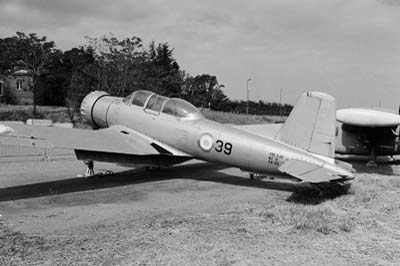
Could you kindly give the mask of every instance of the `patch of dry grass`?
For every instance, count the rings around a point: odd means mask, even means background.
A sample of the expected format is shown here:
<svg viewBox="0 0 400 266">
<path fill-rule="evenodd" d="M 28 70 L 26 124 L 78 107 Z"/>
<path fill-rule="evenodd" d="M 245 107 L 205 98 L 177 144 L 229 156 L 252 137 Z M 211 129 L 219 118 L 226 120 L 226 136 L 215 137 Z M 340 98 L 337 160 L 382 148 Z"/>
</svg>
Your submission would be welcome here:
<svg viewBox="0 0 400 266">
<path fill-rule="evenodd" d="M 11 231 L 3 226 L 1 233 L 0 256 L 4 265 L 93 265 L 279 265 L 396 265 L 400 260 L 400 228 L 399 224 L 400 204 L 399 182 L 397 176 L 384 176 L 359 174 L 348 194 L 335 198 L 320 199 L 320 203 L 310 204 L 298 203 L 277 197 L 278 193 L 265 190 L 265 201 L 235 204 L 227 209 L 221 209 L 213 213 L 202 212 L 195 214 L 177 214 L 171 211 L 156 215 L 143 215 L 127 220 L 116 220 L 94 224 L 70 235 L 46 237 L 34 237 Z"/>
<path fill-rule="evenodd" d="M 38 119 L 48 119 L 54 122 L 66 123 L 70 123 L 71 120 L 67 112 L 67 107 L 42 106 L 37 106 L 37 111 L 36 115 L 33 115 L 33 106 L 4 105 L 0 105 L 0 121 L 21 121 L 26 122 L 27 119 L 35 118 Z M 90 126 L 83 122 L 82 116 L 81 118 L 78 112 L 74 114 L 75 127 L 82 128 L 91 128 Z"/>
<path fill-rule="evenodd" d="M 13 231 L 0 222 L 0 265 L 18 265 L 24 263 L 25 260 L 39 251 L 45 249 L 45 241 L 43 237 L 39 236 L 28 236 L 22 233 Z"/>
<path fill-rule="evenodd" d="M 371 209 L 361 199 L 349 200 L 357 194 L 357 188 L 354 193 L 315 205 L 293 203 L 270 197 L 267 190 L 265 203 L 249 202 L 245 204 L 234 205 L 227 209 L 214 213 L 199 213 L 195 215 L 178 215 L 173 212 L 168 211 L 161 215 L 136 217 L 130 220 L 114 221 L 110 223 L 100 223 L 84 229 L 81 234 L 40 238 L 36 241 L 30 241 L 28 236 L 21 235 L 22 239 L 28 237 L 28 240 L 14 241 L 12 237 L 6 242 L 15 249 L 24 249 L 23 245 L 28 245 L 30 252 L 7 253 L 7 261 L 17 260 L 19 265 L 267 265 L 361 265 L 370 264 L 393 265 L 400 257 L 396 251 L 400 246 L 399 240 L 395 240 L 392 225 L 387 223 L 385 231 L 378 224 L 385 223 L 380 218 L 380 212 L 373 214 Z M 357 206 L 363 213 L 357 214 L 358 209 L 352 210 L 349 206 Z"/>
<path fill-rule="evenodd" d="M 64 107 L 40 106 L 37 106 L 37 113 L 34 117 L 33 112 L 33 106 L 4 105 L 0 105 L 0 121 L 25 121 L 30 118 L 45 119 L 49 119 L 55 122 L 70 122 L 70 120 L 67 113 L 67 109 Z"/>
<path fill-rule="evenodd" d="M 344 212 L 335 209 L 329 204 L 313 205 L 304 205 L 300 206 L 291 204 L 276 206 L 269 210 L 263 211 L 259 214 L 268 223 L 289 226 L 291 230 L 306 231 L 312 231 L 324 234 L 326 235 L 332 233 L 345 232 L 349 232 L 353 230 L 356 223 L 354 217 L 350 217 Z"/>
</svg>

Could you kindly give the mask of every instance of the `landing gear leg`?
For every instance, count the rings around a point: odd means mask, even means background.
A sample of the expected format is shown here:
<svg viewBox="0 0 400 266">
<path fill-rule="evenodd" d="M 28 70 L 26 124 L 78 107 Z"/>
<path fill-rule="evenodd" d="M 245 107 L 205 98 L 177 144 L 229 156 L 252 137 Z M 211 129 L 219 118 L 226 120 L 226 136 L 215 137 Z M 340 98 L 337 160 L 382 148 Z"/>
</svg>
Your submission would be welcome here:
<svg viewBox="0 0 400 266">
<path fill-rule="evenodd" d="M 370 156 L 369 154 L 370 159 L 367 163 L 366 165 L 370 167 L 375 167 L 377 166 L 376 159 L 375 148 L 375 144 L 372 145 Z"/>
<path fill-rule="evenodd" d="M 251 180 L 263 180 L 261 179 L 266 178 L 266 176 L 258 173 L 249 172 L 249 176 Z M 275 179 L 272 177 L 270 177 L 270 179 Z"/>
<path fill-rule="evenodd" d="M 95 175 L 94 172 L 94 162 L 90 160 L 86 161 L 84 161 L 85 164 L 87 168 L 86 171 L 85 176 L 88 177 L 93 177 Z"/>
</svg>

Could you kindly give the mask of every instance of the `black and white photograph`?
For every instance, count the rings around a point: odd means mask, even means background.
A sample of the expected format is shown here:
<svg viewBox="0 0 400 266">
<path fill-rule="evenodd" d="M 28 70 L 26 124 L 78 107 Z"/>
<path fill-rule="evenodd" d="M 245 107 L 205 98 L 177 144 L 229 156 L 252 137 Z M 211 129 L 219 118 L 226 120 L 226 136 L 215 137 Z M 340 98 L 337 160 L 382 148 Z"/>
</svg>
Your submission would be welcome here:
<svg viewBox="0 0 400 266">
<path fill-rule="evenodd" d="M 62 265 L 147 266 L 338 265 L 400 265 L 400 0 L 256 0 L 252 1 L 224 0 L 185 1 L 89 0 L 0 0 L 0 266 Z"/>
</svg>

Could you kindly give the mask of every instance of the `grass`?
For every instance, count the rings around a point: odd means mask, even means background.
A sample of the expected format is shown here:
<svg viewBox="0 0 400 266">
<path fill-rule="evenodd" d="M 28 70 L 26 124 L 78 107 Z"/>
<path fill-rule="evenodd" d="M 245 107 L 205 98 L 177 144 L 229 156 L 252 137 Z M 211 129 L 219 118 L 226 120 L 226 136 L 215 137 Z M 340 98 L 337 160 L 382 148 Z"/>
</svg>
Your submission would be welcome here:
<svg viewBox="0 0 400 266">
<path fill-rule="evenodd" d="M 49 119 L 55 122 L 70 122 L 70 120 L 67 113 L 67 109 L 63 107 L 39 106 L 37 106 L 37 114 L 33 116 L 33 106 L 4 105 L 0 105 L 0 121 L 25 121 L 30 118 L 43 119 Z"/>
<path fill-rule="evenodd" d="M 355 226 L 353 217 L 350 217 L 344 212 L 336 210 L 329 204 L 324 203 L 320 205 L 305 205 L 302 209 L 295 205 L 284 205 L 276 206 L 269 210 L 263 211 L 259 214 L 267 223 L 274 224 L 280 224 L 288 227 L 294 231 L 312 231 L 324 234 L 326 235 L 332 233 L 345 232 L 349 232 L 353 230 Z"/>
<path fill-rule="evenodd" d="M 400 183 L 397 176 L 381 176 L 370 174 L 359 174 L 348 194 L 335 198 L 323 198 L 319 204 L 305 204 L 282 199 L 279 194 L 266 190 L 264 201 L 236 204 L 213 213 L 202 213 L 187 215 L 178 215 L 171 211 L 166 211 L 163 215 L 134 217 L 129 220 L 122 220 L 107 224 L 100 223 L 84 230 L 81 234 L 62 237 L 34 237 L 11 231 L 2 225 L 0 252 L 4 262 L 18 261 L 18 265 L 188 265 L 337 265 L 396 265 L 400 260 L 400 226 L 398 225 L 400 212 Z"/>
<path fill-rule="evenodd" d="M 16 265 L 26 263 L 24 258 L 28 258 L 33 255 L 39 250 L 47 250 L 44 248 L 45 242 L 44 238 L 40 236 L 28 236 L 22 233 L 13 231 L 6 227 L 0 220 L 0 265 Z"/>
<path fill-rule="evenodd" d="M 274 116 L 252 115 L 240 114 L 230 113 L 226 113 L 214 111 L 206 110 L 202 110 L 203 113 L 208 119 L 222 123 L 230 123 L 239 125 L 250 124 L 255 124 L 276 123 L 285 121 L 286 117 Z"/>
</svg>

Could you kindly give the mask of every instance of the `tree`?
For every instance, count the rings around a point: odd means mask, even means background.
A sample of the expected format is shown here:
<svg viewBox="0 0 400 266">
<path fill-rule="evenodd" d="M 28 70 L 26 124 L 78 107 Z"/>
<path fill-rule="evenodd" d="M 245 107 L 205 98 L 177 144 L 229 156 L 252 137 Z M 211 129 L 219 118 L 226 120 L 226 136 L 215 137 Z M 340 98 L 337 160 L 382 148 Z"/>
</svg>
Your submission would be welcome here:
<svg viewBox="0 0 400 266">
<path fill-rule="evenodd" d="M 180 74 L 179 65 L 173 57 L 173 49 L 166 43 L 161 43 L 157 45 L 153 42 L 150 43 L 148 50 L 144 50 L 141 38 L 133 37 L 120 40 L 111 35 L 110 37 L 92 38 L 88 37 L 89 42 L 88 47 L 91 47 L 95 53 L 98 75 L 97 89 L 106 91 L 112 95 L 123 96 L 133 91 L 140 89 L 153 91 L 162 95 L 174 97 L 180 96 L 183 80 Z"/>
<path fill-rule="evenodd" d="M 42 72 L 37 82 L 37 86 L 41 89 L 36 91 L 37 95 L 37 104 L 42 105 L 65 106 L 65 94 L 63 89 L 63 85 L 65 81 L 68 77 L 63 65 L 63 51 L 57 50 L 52 54 L 48 60 L 44 70 Z"/>
<path fill-rule="evenodd" d="M 210 108 L 217 110 L 222 110 L 223 106 L 227 101 L 228 99 L 221 89 L 224 85 L 219 85 L 216 77 L 208 74 L 203 74 L 192 77 L 187 75 L 185 79 L 184 85 L 182 89 L 183 98 L 189 101 L 197 106 L 206 107 L 210 106 Z"/>
<path fill-rule="evenodd" d="M 87 47 L 93 50 L 96 61 L 97 71 L 97 89 L 106 91 L 112 95 L 123 96 L 134 90 L 136 81 L 135 76 L 137 75 L 138 65 L 144 60 L 145 54 L 144 50 L 142 48 L 142 40 L 137 37 L 133 37 L 120 40 L 111 35 L 110 37 L 105 36 L 98 38 L 87 37 L 89 43 Z"/>
<path fill-rule="evenodd" d="M 220 86 L 212 90 L 210 104 L 211 102 L 210 108 L 214 110 L 221 111 L 226 111 L 227 103 L 229 102 L 229 98 L 224 94 L 221 88 L 225 86 L 222 85 L 218 85 Z"/>
<path fill-rule="evenodd" d="M 22 64 L 30 74 L 33 80 L 33 97 L 34 107 L 33 111 L 36 115 L 37 87 L 39 78 L 43 71 L 46 63 L 50 56 L 55 50 L 55 43 L 47 40 L 46 36 L 38 37 L 35 33 L 27 34 L 17 31 L 16 35 L 2 40 L 1 43 L 0 66 L 3 70 L 6 69 L 11 70 L 18 64 Z"/>
<path fill-rule="evenodd" d="M 51 56 L 40 79 L 44 94 L 41 103 L 45 105 L 58 105 L 67 106 L 69 116 L 74 124 L 74 114 L 79 110 L 79 106 L 84 96 L 92 90 L 97 82 L 96 75 L 95 60 L 93 51 L 89 48 L 79 47 L 63 52 L 59 51 Z"/>
<path fill-rule="evenodd" d="M 3 90 L 3 95 L 1 96 L 1 100 L 3 103 L 10 104 L 16 104 L 17 102 L 17 100 L 15 96 L 12 92 L 8 87 L 5 87 Z"/>
<path fill-rule="evenodd" d="M 136 76 L 142 89 L 153 91 L 165 96 L 172 97 L 179 97 L 181 94 L 181 88 L 183 83 L 183 79 L 181 75 L 180 68 L 173 56 L 173 50 L 168 43 L 161 43 L 156 46 L 154 42 L 151 42 L 148 50 L 140 68 L 138 70 L 139 75 Z"/>
</svg>

